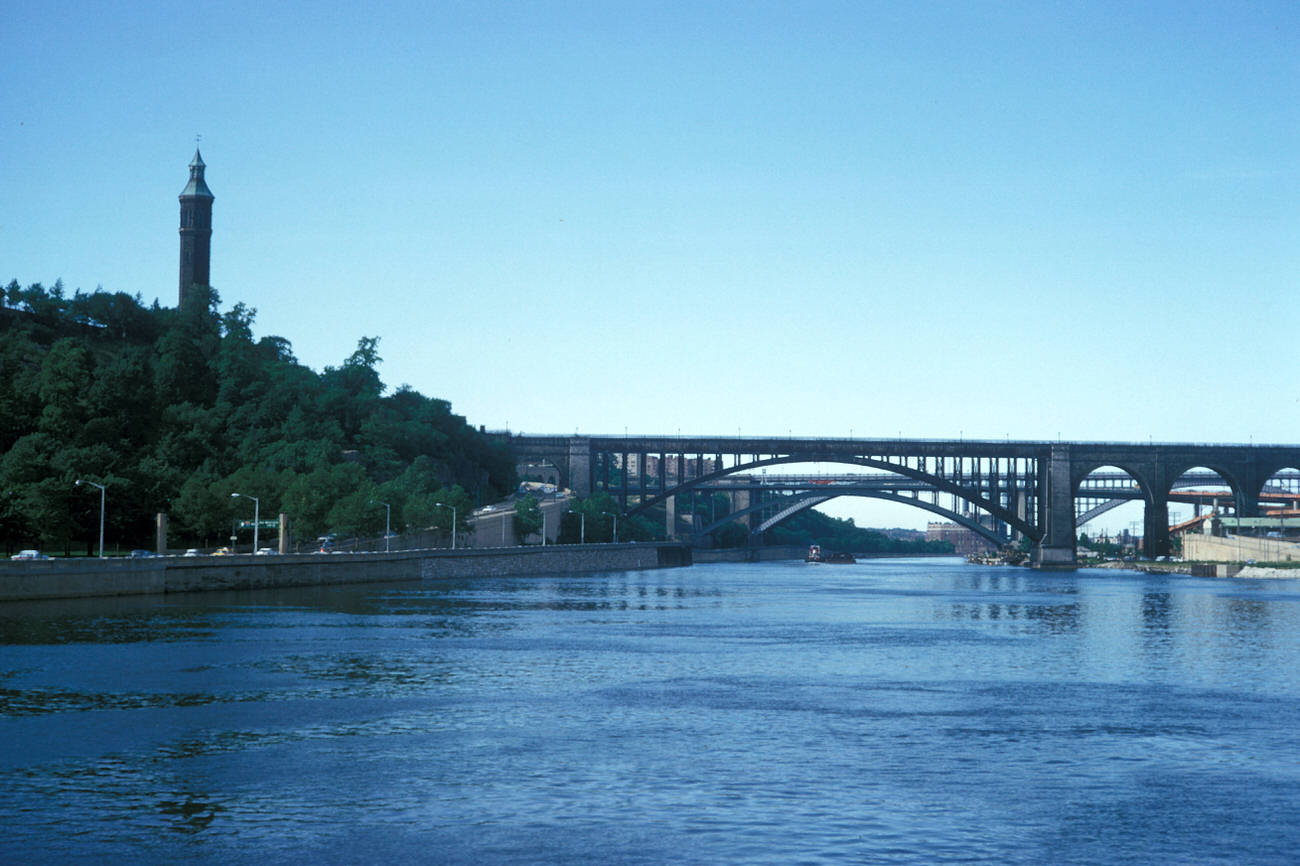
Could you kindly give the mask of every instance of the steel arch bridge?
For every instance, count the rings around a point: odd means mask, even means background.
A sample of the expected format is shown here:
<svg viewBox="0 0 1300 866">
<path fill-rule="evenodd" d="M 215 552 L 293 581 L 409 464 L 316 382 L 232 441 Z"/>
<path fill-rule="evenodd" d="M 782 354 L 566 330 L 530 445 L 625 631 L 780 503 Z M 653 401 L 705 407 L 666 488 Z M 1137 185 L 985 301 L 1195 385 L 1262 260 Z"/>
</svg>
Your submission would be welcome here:
<svg viewBox="0 0 1300 866">
<path fill-rule="evenodd" d="M 669 527 L 674 525 L 677 500 L 726 477 L 788 464 L 840 465 L 898 475 L 960 500 L 959 514 L 969 512 L 1028 539 L 1034 545 L 1036 565 L 1071 567 L 1075 561 L 1076 496 L 1093 470 L 1115 466 L 1135 489 L 1105 496 L 1106 500 L 1125 499 L 1131 493 L 1144 502 L 1144 550 L 1150 556 L 1169 552 L 1168 509 L 1175 482 L 1191 469 L 1202 467 L 1213 471 L 1229 489 L 1234 511 L 1239 516 L 1257 516 L 1264 487 L 1280 470 L 1300 471 L 1299 445 L 1054 442 L 1008 440 L 665 436 L 536 436 L 502 432 L 490 434 L 508 443 L 519 460 L 546 460 L 556 465 L 563 484 L 582 497 L 598 491 L 614 496 L 622 512 L 633 516 L 663 507 Z"/>
<path fill-rule="evenodd" d="M 843 495 L 896 502 L 923 509 L 967 528 L 998 546 L 1013 540 L 1008 526 L 962 510 L 960 497 L 943 493 L 927 483 L 887 473 L 836 475 L 807 473 L 792 475 L 732 475 L 701 486 L 698 490 L 729 495 L 745 489 L 752 501 L 757 493 L 759 501 L 710 521 L 694 533 L 704 535 L 732 522 L 749 518 L 751 535 L 758 536 L 791 516 Z M 1077 529 L 1112 509 L 1141 498 L 1140 488 L 1127 473 L 1097 471 L 1084 478 L 1076 494 L 1075 525 Z M 1168 501 L 1200 506 L 1212 503 L 1233 506 L 1231 492 L 1210 490 L 1224 482 L 1216 473 L 1192 471 L 1173 482 Z M 1281 472 L 1262 491 L 1260 500 L 1269 499 L 1276 505 L 1300 509 L 1300 472 Z M 946 495 L 948 505 L 940 504 Z"/>
<path fill-rule="evenodd" d="M 800 474 L 794 475 L 731 475 L 702 485 L 691 493 L 691 513 L 698 513 L 694 492 L 729 495 L 734 506 L 738 493 L 742 503 L 720 518 L 711 518 L 695 531 L 696 536 L 705 535 L 731 522 L 740 522 L 748 527 L 751 536 L 757 537 L 793 515 L 839 497 L 859 497 L 900 503 L 919 508 L 963 526 L 982 536 L 996 546 L 1011 541 L 1011 532 L 1006 524 L 994 520 L 985 512 L 977 513 L 963 507 L 961 498 L 939 490 L 925 482 L 888 473 L 870 473 L 853 475 Z"/>
</svg>

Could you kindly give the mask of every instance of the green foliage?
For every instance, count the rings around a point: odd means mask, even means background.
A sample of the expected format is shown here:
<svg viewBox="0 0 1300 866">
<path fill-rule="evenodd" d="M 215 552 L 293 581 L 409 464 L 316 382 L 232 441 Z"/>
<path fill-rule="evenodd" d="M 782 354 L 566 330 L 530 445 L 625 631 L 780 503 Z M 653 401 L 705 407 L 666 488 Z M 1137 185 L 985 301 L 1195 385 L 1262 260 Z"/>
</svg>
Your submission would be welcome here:
<svg viewBox="0 0 1300 866">
<path fill-rule="evenodd" d="M 516 485 L 509 447 L 485 437 L 452 412 L 447 401 L 428 398 L 405 386 L 388 395 L 378 373 L 378 337 L 364 337 L 342 365 L 317 373 L 299 364 L 284 337 L 254 337 L 255 310 L 241 303 L 220 315 L 218 293 L 208 288 L 208 304 L 181 311 L 143 306 L 139 298 L 120 292 L 66 293 L 61 283 L 22 287 L 14 280 L 0 291 L 0 541 L 7 547 L 81 548 L 98 540 L 98 497 L 72 486 L 78 476 L 107 483 L 106 532 L 110 547 L 151 547 L 154 513 L 167 511 L 174 545 L 225 544 L 234 521 L 252 519 L 251 502 L 231 499 L 232 492 L 259 497 L 263 520 L 288 512 L 299 540 L 330 532 L 376 534 L 384 529 L 384 510 L 372 503 L 377 498 L 393 504 L 394 529 L 450 526 L 450 512 L 435 503 L 455 504 L 462 532 L 474 502 L 495 500 Z"/>
<path fill-rule="evenodd" d="M 916 540 L 894 537 L 878 530 L 857 527 L 852 519 L 835 518 L 813 509 L 807 509 L 791 516 L 765 534 L 765 544 L 802 546 L 819 543 L 825 550 L 858 553 L 951 553 L 953 549 L 951 542 Z"/>
<path fill-rule="evenodd" d="M 522 542 L 527 536 L 540 533 L 543 525 L 543 517 L 538 500 L 532 494 L 519 499 L 515 503 L 515 512 L 513 518 L 513 526 L 516 537 Z"/>
<path fill-rule="evenodd" d="M 620 523 L 619 532 L 619 538 L 623 541 L 648 541 L 663 540 L 665 536 L 663 520 L 655 520 L 645 515 L 640 514 L 631 517 L 627 520 Z"/>
<path fill-rule="evenodd" d="M 619 512 L 618 502 L 607 493 L 600 491 L 584 499 L 575 499 L 570 506 L 571 514 L 567 514 L 562 518 L 557 539 L 558 543 L 578 543 L 583 533 L 583 523 L 585 518 L 585 539 L 587 543 L 605 543 L 613 541 L 616 517 Z M 633 537 L 628 534 L 632 528 L 626 520 L 618 517 L 619 540 L 625 541 Z"/>
<path fill-rule="evenodd" d="M 743 526 L 736 522 L 729 522 L 713 532 L 715 546 L 722 548 L 744 547 L 748 543 L 749 531 Z"/>
</svg>

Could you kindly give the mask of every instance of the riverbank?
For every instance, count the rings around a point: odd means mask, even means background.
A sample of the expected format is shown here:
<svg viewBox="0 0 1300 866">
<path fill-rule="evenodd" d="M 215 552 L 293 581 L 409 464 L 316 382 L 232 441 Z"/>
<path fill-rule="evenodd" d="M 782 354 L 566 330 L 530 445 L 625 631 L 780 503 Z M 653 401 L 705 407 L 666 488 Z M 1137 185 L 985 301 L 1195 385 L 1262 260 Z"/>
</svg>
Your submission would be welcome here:
<svg viewBox="0 0 1300 866">
<path fill-rule="evenodd" d="M 547 573 L 581 573 L 679 567 L 692 564 L 691 549 L 678 544 L 632 543 L 461 550 L 431 549 L 388 553 L 294 554 L 281 556 L 161 557 L 138 559 L 86 559 L 0 562 L 0 602 L 51 599 L 289 587 Z"/>
<path fill-rule="evenodd" d="M 771 547 L 694 549 L 692 554 L 694 563 L 733 562 L 760 562 L 794 560 L 804 560 L 808 553 L 808 546 L 769 546 Z M 856 560 L 869 559 L 902 558 L 952 558 L 954 553 L 876 552 L 852 553 Z"/>
<path fill-rule="evenodd" d="M 1146 573 L 1169 574 L 1185 574 L 1190 576 L 1263 579 L 1300 579 L 1300 568 L 1271 567 L 1250 564 L 1214 562 L 1104 562 L 1089 564 L 1081 564 L 1081 567 L 1140 571 Z"/>
</svg>

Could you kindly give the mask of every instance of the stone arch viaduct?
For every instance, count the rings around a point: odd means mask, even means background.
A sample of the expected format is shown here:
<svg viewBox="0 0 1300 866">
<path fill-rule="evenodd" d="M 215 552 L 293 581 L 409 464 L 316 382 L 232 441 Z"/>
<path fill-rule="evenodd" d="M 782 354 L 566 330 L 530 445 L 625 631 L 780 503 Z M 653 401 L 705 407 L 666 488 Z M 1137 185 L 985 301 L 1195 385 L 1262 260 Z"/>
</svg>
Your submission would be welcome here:
<svg viewBox="0 0 1300 866">
<path fill-rule="evenodd" d="M 960 499 L 973 513 L 985 515 L 1031 541 L 1037 566 L 1068 567 L 1075 563 L 1075 500 L 1086 477 L 1095 470 L 1113 466 L 1130 475 L 1144 504 L 1144 552 L 1151 557 L 1169 552 L 1168 506 L 1175 483 L 1188 469 L 1207 468 L 1218 474 L 1229 488 L 1237 516 L 1257 517 L 1263 488 L 1280 470 L 1300 470 L 1300 445 L 1062 442 L 980 440 L 765 437 L 524 435 L 504 432 L 491 434 L 509 442 L 519 461 L 548 461 L 559 469 L 561 483 L 582 497 L 601 490 L 612 495 L 629 515 L 665 506 L 671 519 L 676 498 L 729 476 L 775 466 L 798 464 L 854 466 L 891 473 Z"/>
</svg>

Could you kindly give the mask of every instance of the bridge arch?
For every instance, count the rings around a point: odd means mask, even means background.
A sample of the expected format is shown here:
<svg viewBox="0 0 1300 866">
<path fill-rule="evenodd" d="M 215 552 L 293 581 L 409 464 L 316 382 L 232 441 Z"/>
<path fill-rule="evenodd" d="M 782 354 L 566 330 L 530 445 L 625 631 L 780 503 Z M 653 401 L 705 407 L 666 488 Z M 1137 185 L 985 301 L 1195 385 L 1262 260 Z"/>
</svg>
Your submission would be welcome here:
<svg viewBox="0 0 1300 866">
<path fill-rule="evenodd" d="M 995 531 L 981 523 L 975 518 L 917 497 L 907 496 L 883 491 L 847 488 L 837 490 L 832 494 L 822 491 L 812 491 L 792 496 L 788 507 L 759 525 L 751 534 L 758 535 L 776 526 L 793 515 L 834 499 L 846 496 L 890 501 L 920 508 L 945 518 L 977 533 L 996 546 L 1006 544 L 1006 539 L 999 537 Z M 702 532 L 706 534 L 740 517 L 771 507 L 773 503 L 769 502 L 751 506 L 716 522 Z"/>
<path fill-rule="evenodd" d="M 1075 473 L 1077 478 L 1073 491 L 1076 530 L 1082 529 L 1087 523 L 1111 511 L 1137 501 L 1143 502 L 1144 515 L 1154 501 L 1153 490 L 1138 468 L 1131 465 L 1126 466 L 1119 463 L 1101 463 L 1093 462 L 1077 468 Z"/>
<path fill-rule="evenodd" d="M 1020 517 L 1013 509 L 992 501 L 978 492 L 944 478 L 914 467 L 866 456 L 835 455 L 797 453 L 781 456 L 761 457 L 696 477 L 666 489 L 658 495 L 649 498 L 628 510 L 629 515 L 642 513 L 677 495 L 689 492 L 711 482 L 730 476 L 769 466 L 799 464 L 838 464 L 862 466 L 900 475 L 928 484 L 937 490 L 951 494 L 983 510 L 1036 543 L 1041 540 L 1042 531 L 1031 522 Z M 904 499 L 907 504 L 916 504 L 914 500 Z"/>
<path fill-rule="evenodd" d="M 1108 469 L 1116 470 L 1130 477 L 1138 487 L 1145 502 L 1153 502 L 1156 484 L 1149 478 L 1150 467 L 1124 461 L 1104 462 L 1099 459 L 1074 465 L 1072 493 L 1076 498 L 1080 495 L 1080 488 L 1093 476 Z"/>
<path fill-rule="evenodd" d="M 1275 466 L 1264 466 L 1263 481 L 1258 492 L 1261 496 L 1266 493 L 1294 493 L 1300 495 L 1300 460 L 1293 464 L 1282 463 Z"/>
<path fill-rule="evenodd" d="M 1253 494 L 1244 489 L 1239 481 L 1221 469 L 1205 465 L 1195 465 L 1187 467 L 1179 467 L 1182 471 L 1174 477 L 1170 487 L 1171 495 L 1177 487 L 1223 488 L 1227 490 L 1223 498 L 1231 501 L 1234 512 L 1239 516 L 1251 515 L 1254 511 L 1253 503 L 1258 502 L 1258 494 Z M 1209 473 L 1218 478 L 1217 482 L 1208 478 L 1202 478 L 1195 484 L 1186 483 L 1192 475 Z"/>
<path fill-rule="evenodd" d="M 1212 462 L 1198 463 L 1184 461 L 1170 465 L 1168 475 L 1170 487 L 1167 492 L 1171 492 L 1185 476 L 1197 470 L 1203 470 L 1215 473 L 1222 481 L 1222 485 L 1229 489 L 1237 514 L 1242 514 L 1252 510 L 1252 502 L 1257 500 L 1257 493 L 1250 489 L 1253 485 L 1246 485 L 1239 474 L 1229 467 Z"/>
</svg>

